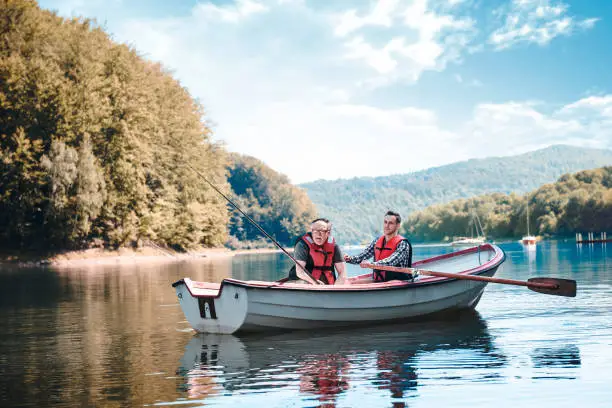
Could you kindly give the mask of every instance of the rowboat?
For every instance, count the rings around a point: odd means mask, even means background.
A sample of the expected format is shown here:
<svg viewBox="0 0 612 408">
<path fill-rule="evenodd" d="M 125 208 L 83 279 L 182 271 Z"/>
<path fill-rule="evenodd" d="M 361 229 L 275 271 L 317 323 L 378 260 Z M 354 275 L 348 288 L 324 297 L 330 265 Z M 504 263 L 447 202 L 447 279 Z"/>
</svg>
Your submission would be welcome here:
<svg viewBox="0 0 612 408">
<path fill-rule="evenodd" d="M 185 278 L 173 283 L 178 299 L 187 321 L 195 331 L 205 333 L 230 334 L 240 332 L 260 332 L 284 330 L 304 330 L 318 328 L 378 324 L 418 318 L 450 311 L 475 308 L 479 301 L 488 282 L 484 280 L 469 280 L 461 278 L 487 279 L 493 276 L 505 260 L 505 253 L 492 243 L 474 247 L 417 261 L 412 266 L 418 270 L 439 271 L 453 274 L 453 277 L 433 276 L 421 276 L 412 281 L 373 282 L 369 273 L 349 278 L 349 284 L 331 285 L 315 285 L 283 281 L 270 282 L 227 278 L 220 283 L 200 282 Z"/>
</svg>

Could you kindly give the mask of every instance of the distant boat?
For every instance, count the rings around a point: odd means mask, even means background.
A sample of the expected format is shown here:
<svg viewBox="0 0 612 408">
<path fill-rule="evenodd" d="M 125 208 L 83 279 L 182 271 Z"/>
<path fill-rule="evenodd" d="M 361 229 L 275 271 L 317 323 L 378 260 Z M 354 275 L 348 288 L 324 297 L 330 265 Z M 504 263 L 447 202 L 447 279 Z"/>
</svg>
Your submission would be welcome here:
<svg viewBox="0 0 612 408">
<path fill-rule="evenodd" d="M 525 245 L 536 245 L 537 239 L 537 237 L 531 235 L 527 235 L 522 237 L 521 242 Z"/>
<path fill-rule="evenodd" d="M 470 238 L 464 237 L 459 237 L 450 243 L 453 246 L 473 246 L 480 245 L 485 243 L 486 239 L 485 237 L 474 237 Z"/>
<path fill-rule="evenodd" d="M 466 246 L 475 246 L 483 244 L 486 242 L 486 235 L 478 217 L 477 213 L 473 212 L 472 220 L 470 224 L 472 232 L 476 231 L 477 236 L 465 237 L 455 237 L 451 244 L 453 246 L 463 247 Z"/>
<path fill-rule="evenodd" d="M 529 226 L 529 203 L 527 203 L 526 212 L 526 213 L 527 235 L 523 236 L 521 240 L 522 244 L 531 246 L 532 245 L 536 245 L 537 240 L 537 236 L 530 235 Z"/>
</svg>

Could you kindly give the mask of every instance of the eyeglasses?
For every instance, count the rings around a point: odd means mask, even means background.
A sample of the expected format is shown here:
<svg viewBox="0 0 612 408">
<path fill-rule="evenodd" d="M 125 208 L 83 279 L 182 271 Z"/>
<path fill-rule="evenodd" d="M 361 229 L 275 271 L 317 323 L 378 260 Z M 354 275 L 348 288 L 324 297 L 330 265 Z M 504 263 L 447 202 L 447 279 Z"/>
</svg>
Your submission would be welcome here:
<svg viewBox="0 0 612 408">
<path fill-rule="evenodd" d="M 322 230 L 318 229 L 313 229 L 312 232 L 313 234 L 317 233 L 315 234 L 324 234 L 329 232 L 331 230 L 325 229 Z"/>
</svg>

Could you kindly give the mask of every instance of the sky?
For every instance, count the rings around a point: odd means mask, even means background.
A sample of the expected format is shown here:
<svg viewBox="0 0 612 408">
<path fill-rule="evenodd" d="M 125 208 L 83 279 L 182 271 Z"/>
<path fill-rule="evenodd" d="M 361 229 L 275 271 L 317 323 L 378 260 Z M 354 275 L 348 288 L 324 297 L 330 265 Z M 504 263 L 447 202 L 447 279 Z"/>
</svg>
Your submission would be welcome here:
<svg viewBox="0 0 612 408">
<path fill-rule="evenodd" d="M 213 128 L 213 140 L 224 144 L 227 150 L 256 157 L 297 184 L 314 180 L 402 174 L 473 158 L 514 155 L 557 144 L 612 149 L 612 37 L 612 1 L 606 0 L 354 0 L 176 0 L 41 0 L 38 5 L 66 17 L 93 17 L 115 41 L 131 45 L 142 57 L 161 63 L 205 107 L 207 123 Z"/>
</svg>

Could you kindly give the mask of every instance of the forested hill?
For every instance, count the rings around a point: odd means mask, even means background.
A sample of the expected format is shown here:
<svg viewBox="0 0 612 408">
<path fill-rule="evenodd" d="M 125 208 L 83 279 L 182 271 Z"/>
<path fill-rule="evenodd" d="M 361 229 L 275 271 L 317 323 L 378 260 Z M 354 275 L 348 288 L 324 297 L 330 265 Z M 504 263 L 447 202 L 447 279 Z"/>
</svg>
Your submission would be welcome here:
<svg viewBox="0 0 612 408">
<path fill-rule="evenodd" d="M 317 207 L 319 215 L 331 218 L 334 223 L 334 235 L 340 243 L 358 243 L 371 240 L 374 235 L 380 232 L 382 216 L 387 209 L 397 209 L 405 218 L 414 211 L 423 209 L 430 205 L 448 202 L 460 198 L 466 198 L 494 192 L 507 193 L 525 193 L 545 184 L 557 180 L 561 175 L 612 164 L 612 151 L 558 145 L 521 155 L 469 160 L 413 173 L 380 177 L 365 177 L 327 181 L 322 180 L 299 185 L 304 188 Z"/>
<path fill-rule="evenodd" d="M 236 204 L 277 240 L 285 244 L 291 244 L 296 238 L 304 233 L 306 227 L 316 217 L 316 209 L 304 190 L 292 185 L 286 176 L 275 171 L 256 158 L 231 152 L 229 156 L 228 171 L 228 180 L 234 193 Z M 270 241 L 240 213 L 234 210 L 231 216 L 229 227 L 230 238 L 228 244 L 232 248 L 266 247 L 271 245 Z"/>
<path fill-rule="evenodd" d="M 402 233 L 408 235 L 413 242 L 448 241 L 454 236 L 465 235 L 476 219 L 481 223 L 488 239 L 519 238 L 527 233 L 527 222 L 530 233 L 542 236 L 573 237 L 576 232 L 612 232 L 612 166 L 600 168 L 562 175 L 555 183 L 545 184 L 525 195 L 496 193 L 482 195 L 466 199 L 458 199 L 445 204 L 434 205 L 412 214 L 407 220 L 403 227 Z"/>
</svg>

